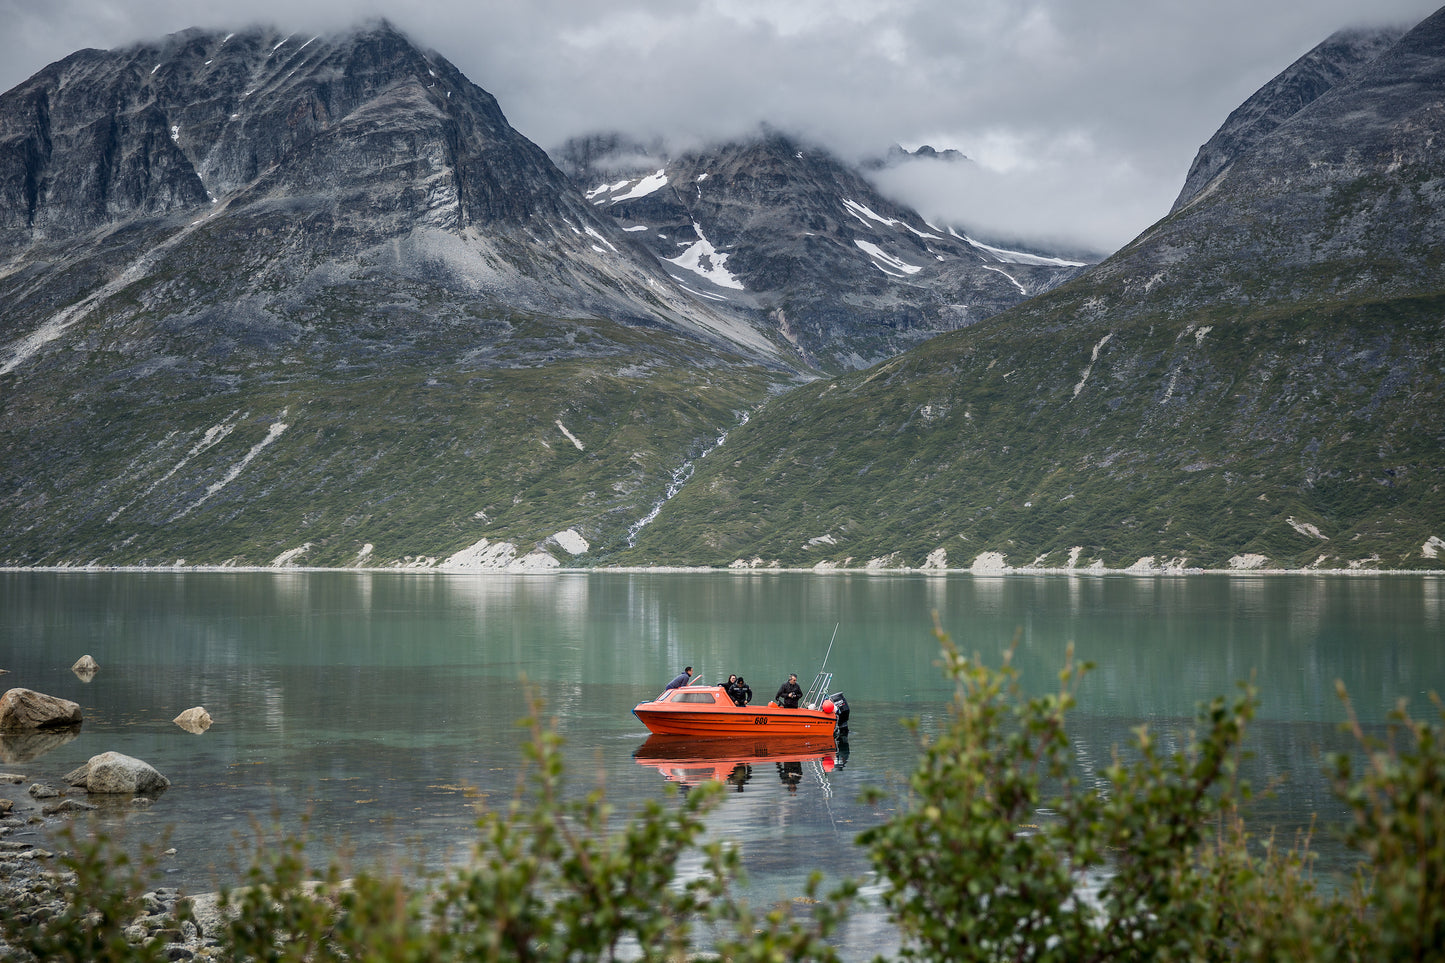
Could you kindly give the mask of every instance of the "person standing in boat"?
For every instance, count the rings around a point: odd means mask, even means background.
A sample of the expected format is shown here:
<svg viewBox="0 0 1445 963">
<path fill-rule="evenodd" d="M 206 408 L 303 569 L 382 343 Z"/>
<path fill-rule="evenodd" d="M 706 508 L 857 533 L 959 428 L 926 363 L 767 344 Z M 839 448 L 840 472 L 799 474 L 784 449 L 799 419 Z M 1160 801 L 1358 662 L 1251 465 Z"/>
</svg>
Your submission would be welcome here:
<svg viewBox="0 0 1445 963">
<path fill-rule="evenodd" d="M 685 667 L 684 671 L 667 684 L 664 691 L 667 691 L 679 688 L 688 684 L 693 673 L 693 667 L 689 665 Z"/>
<path fill-rule="evenodd" d="M 753 693 L 742 677 L 735 674 L 730 674 L 728 682 L 724 687 L 726 692 L 735 705 L 739 707 L 744 707 L 750 703 Z"/>
<path fill-rule="evenodd" d="M 787 681 L 781 685 L 775 697 L 774 701 L 783 708 L 797 708 L 803 694 L 795 674 L 790 674 Z"/>
</svg>

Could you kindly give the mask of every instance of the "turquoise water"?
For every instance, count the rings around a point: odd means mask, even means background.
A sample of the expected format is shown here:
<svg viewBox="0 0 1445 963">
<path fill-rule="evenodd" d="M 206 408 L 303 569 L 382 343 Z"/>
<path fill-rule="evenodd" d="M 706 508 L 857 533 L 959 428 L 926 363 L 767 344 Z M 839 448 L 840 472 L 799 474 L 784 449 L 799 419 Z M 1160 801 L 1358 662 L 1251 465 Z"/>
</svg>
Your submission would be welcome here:
<svg viewBox="0 0 1445 963">
<path fill-rule="evenodd" d="M 24 686 L 80 702 L 86 720 L 78 737 L 33 759 L 19 742 L 0 740 L 2 769 L 52 783 L 97 752 L 113 750 L 146 759 L 174 785 L 148 811 L 105 814 L 101 821 L 138 841 L 169 833 L 171 881 L 196 892 L 235 879 L 235 851 L 258 824 L 304 831 L 319 859 L 345 848 L 364 864 L 433 865 L 465 856 L 476 794 L 509 800 L 518 778 L 529 684 L 565 739 L 572 787 L 580 794 L 601 782 L 622 809 L 714 771 L 722 763 L 634 758 L 648 735 L 629 711 L 689 663 L 709 682 L 740 671 L 763 700 L 793 671 L 806 685 L 824 658 L 854 712 L 847 752 L 780 763 L 763 757 L 741 771 L 709 824 L 741 845 L 755 901 L 797 896 L 809 871 L 858 876 L 868 867 L 852 838 L 891 810 L 858 801 L 864 786 L 895 786 L 915 756 L 901 717 L 936 725 L 951 691 L 938 672 L 933 615 L 961 648 L 994 661 L 1011 644 L 1026 687 L 1052 687 L 1069 643 L 1097 668 L 1085 680 L 1071 731 L 1081 766 L 1104 760 L 1140 721 L 1167 733 L 1184 733 L 1198 704 L 1252 677 L 1262 696 L 1250 774 L 1256 783 L 1283 781 L 1256 816 L 1288 828 L 1341 815 L 1319 775 L 1321 749 L 1343 748 L 1334 679 L 1344 680 L 1363 719 L 1378 724 L 1400 696 L 1423 711 L 1428 691 L 1445 692 L 1445 579 L 1433 576 L 1006 577 L 768 573 L 479 575 L 337 572 L 2 572 L 0 581 L 0 687 Z M 890 938 L 879 915 L 860 910 L 844 938 L 861 957 Z M 216 719 L 209 732 L 193 736 L 170 721 L 197 704 Z M 87 684 L 68 669 L 87 652 L 102 666 Z M 1326 861 L 1349 857 L 1325 842 Z"/>
</svg>

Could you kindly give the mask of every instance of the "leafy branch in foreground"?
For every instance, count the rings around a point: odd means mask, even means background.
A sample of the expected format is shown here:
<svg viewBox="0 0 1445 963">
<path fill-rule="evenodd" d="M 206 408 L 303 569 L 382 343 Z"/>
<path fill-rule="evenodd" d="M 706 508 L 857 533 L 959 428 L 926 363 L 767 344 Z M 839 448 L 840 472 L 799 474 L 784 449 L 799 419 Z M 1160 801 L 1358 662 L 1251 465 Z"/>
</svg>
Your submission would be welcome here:
<svg viewBox="0 0 1445 963">
<path fill-rule="evenodd" d="M 1264 960 L 1424 959 L 1422 948 L 1445 946 L 1445 845 L 1441 841 L 1445 755 L 1435 729 L 1400 714 L 1395 727 L 1410 736 L 1410 750 L 1372 753 L 1373 772 L 1352 783 L 1347 759 L 1338 760 L 1337 788 L 1357 817 L 1353 842 L 1371 859 L 1371 875 L 1345 891 L 1315 884 L 1307 834 L 1288 847 L 1247 834 L 1239 812 L 1250 791 L 1238 775 L 1246 730 L 1259 701 L 1249 686 L 1230 702 L 1218 697 L 1203 708 L 1181 751 L 1165 754 L 1148 726 L 1135 729 L 1133 741 L 1086 783 L 1075 765 L 1064 723 L 1088 664 L 1075 665 L 1071 650 L 1053 694 L 1027 698 L 1007 652 L 999 669 L 962 656 L 940 629 L 945 674 L 956 683 L 946 723 L 937 734 L 923 734 L 914 720 L 921 758 L 908 784 L 908 804 L 902 813 L 859 837 L 884 882 L 883 899 L 901 929 L 903 957 L 941 961 Z"/>
<path fill-rule="evenodd" d="M 1332 777 L 1336 794 L 1348 803 L 1352 818 L 1348 839 L 1367 858 L 1358 881 L 1373 927 L 1375 960 L 1438 960 L 1445 951 L 1445 737 L 1445 706 L 1434 693 L 1431 698 L 1440 722 L 1436 726 L 1410 717 L 1403 701 L 1391 712 L 1384 739 L 1366 735 L 1341 684 L 1336 688 L 1349 713 L 1349 726 L 1367 757 L 1365 771 L 1356 779 L 1352 757 L 1342 754 L 1331 757 Z"/>
<path fill-rule="evenodd" d="M 482 808 L 471 861 L 447 874 L 410 888 L 396 878 L 363 874 L 343 882 L 333 866 L 321 884 L 307 883 L 298 844 L 262 848 L 231 920 L 226 941 L 238 960 L 293 961 L 363 960 L 578 961 L 629 959 L 664 961 L 696 958 L 699 923 L 712 928 L 717 950 L 730 960 L 836 960 L 836 952 L 827 942 L 849 890 L 820 902 L 810 921 L 779 908 L 759 916 L 732 894 L 732 884 L 741 874 L 740 856 L 732 844 L 703 840 L 706 816 L 721 798 L 721 785 L 699 786 L 672 805 L 653 799 L 618 827 L 615 810 L 596 789 L 581 799 L 566 798 L 561 739 L 553 728 L 537 722 L 534 703 L 526 774 L 513 799 L 504 808 Z M 680 881 L 680 859 L 691 852 L 701 854 L 701 865 Z"/>
</svg>

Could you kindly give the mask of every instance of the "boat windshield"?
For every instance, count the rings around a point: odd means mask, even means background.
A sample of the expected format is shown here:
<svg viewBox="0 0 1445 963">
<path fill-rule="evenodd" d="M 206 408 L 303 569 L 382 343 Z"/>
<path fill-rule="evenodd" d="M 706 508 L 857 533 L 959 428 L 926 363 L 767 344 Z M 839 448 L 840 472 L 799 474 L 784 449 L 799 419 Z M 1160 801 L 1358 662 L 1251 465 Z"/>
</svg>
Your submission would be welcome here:
<svg viewBox="0 0 1445 963">
<path fill-rule="evenodd" d="M 716 702 L 716 695 L 710 692 L 702 692 L 676 691 L 671 701 L 683 703 L 701 703 L 712 704 Z"/>
</svg>

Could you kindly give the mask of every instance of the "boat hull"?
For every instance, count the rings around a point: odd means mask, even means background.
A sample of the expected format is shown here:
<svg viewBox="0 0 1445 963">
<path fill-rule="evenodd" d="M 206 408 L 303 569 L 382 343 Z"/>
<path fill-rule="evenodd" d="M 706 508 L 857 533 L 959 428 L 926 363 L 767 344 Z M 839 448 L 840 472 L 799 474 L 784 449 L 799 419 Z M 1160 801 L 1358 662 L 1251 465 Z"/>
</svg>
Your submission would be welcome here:
<svg viewBox="0 0 1445 963">
<path fill-rule="evenodd" d="M 832 713 L 804 708 L 792 709 L 768 706 L 729 707 L 645 702 L 635 707 L 633 712 L 652 733 L 698 737 L 790 737 L 811 736 L 832 738 L 836 720 Z"/>
</svg>

